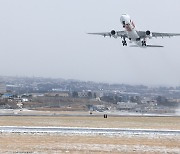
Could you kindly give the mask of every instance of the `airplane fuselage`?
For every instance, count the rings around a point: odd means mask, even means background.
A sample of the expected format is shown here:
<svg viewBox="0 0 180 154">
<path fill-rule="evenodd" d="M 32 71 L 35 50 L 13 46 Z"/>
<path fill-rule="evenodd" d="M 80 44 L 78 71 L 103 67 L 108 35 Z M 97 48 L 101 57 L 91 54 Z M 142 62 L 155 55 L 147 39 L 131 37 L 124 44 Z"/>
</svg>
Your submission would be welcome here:
<svg viewBox="0 0 180 154">
<path fill-rule="evenodd" d="M 146 47 L 144 46 L 146 45 L 142 46 L 141 39 L 138 34 L 136 30 L 135 24 L 134 23 L 131 19 L 129 15 L 125 14 L 123 14 L 120 18 L 120 22 L 122 23 L 123 27 L 125 30 L 130 41 L 131 42 L 133 42 L 137 45 L 141 47 Z"/>
</svg>

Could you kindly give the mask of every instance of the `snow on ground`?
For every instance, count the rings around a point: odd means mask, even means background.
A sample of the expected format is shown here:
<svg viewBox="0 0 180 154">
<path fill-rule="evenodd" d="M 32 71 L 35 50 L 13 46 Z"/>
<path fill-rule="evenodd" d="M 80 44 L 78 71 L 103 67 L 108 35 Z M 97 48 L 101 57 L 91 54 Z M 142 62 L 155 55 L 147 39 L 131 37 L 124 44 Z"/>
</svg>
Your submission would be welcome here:
<svg viewBox="0 0 180 154">
<path fill-rule="evenodd" d="M 4 140 L 0 145 L 0 152 L 8 151 L 8 153 L 13 153 L 17 152 L 21 153 L 25 151 L 31 153 L 96 153 L 145 153 L 173 153 L 178 154 L 180 150 L 179 144 L 180 142 L 180 130 L 170 130 L 148 129 L 134 129 L 126 128 L 128 129 L 106 128 L 90 128 L 68 127 L 25 127 L 27 126 L 20 127 L 8 126 L 0 127 L 0 133 L 2 138 L 8 140 L 9 138 L 10 145 L 9 143 L 7 149 Z M 3 144 L 4 151 L 1 151 L 1 144 Z M 17 143 L 13 143 L 14 140 Z"/>
<path fill-rule="evenodd" d="M 81 151 L 95 151 L 112 152 L 116 153 L 119 152 L 123 153 L 130 152 L 136 152 L 136 153 L 144 151 L 142 152 L 146 153 L 144 152 L 159 153 L 176 153 L 178 154 L 180 149 L 178 148 L 169 148 L 161 146 L 154 146 L 136 145 L 124 145 L 102 144 L 74 144 L 70 143 L 72 144 L 61 144 L 56 147 L 58 150 L 58 148 L 61 149 L 65 148 L 67 153 L 70 151 L 74 150 Z M 42 146 L 38 148 L 40 149 L 43 148 Z"/>
<path fill-rule="evenodd" d="M 3 133 L 30 133 L 30 134 L 34 133 L 55 134 L 63 134 L 82 135 L 98 135 L 113 136 L 132 135 L 148 135 L 149 137 L 152 136 L 179 136 L 180 138 L 180 130 L 154 129 L 134 129 L 126 128 L 122 129 L 118 128 L 94 128 L 76 127 L 36 127 L 18 126 L 0 126 L 0 132 Z"/>
</svg>

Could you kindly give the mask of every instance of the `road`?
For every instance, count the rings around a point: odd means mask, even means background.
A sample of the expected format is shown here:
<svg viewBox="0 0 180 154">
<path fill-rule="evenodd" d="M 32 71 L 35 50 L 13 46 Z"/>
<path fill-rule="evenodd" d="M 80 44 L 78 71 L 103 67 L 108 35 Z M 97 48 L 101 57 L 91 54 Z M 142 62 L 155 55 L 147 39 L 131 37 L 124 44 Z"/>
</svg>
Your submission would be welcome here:
<svg viewBox="0 0 180 154">
<path fill-rule="evenodd" d="M 180 130 L 165 130 L 147 129 L 127 129 L 109 128 L 90 128 L 72 127 L 28 127 L 22 126 L 24 127 L 16 126 L 1 126 L 0 129 L 0 133 L 49 133 L 68 134 L 88 134 L 101 135 L 99 134 L 106 135 L 120 135 L 124 134 L 124 135 L 128 134 L 135 135 L 176 135 L 180 136 Z"/>
</svg>

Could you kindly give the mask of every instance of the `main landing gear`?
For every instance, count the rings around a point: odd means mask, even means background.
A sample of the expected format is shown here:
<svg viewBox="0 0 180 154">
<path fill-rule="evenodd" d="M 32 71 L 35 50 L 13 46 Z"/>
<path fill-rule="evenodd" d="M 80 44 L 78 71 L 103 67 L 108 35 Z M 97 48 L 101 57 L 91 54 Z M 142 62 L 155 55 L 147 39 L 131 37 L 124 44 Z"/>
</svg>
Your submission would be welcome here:
<svg viewBox="0 0 180 154">
<path fill-rule="evenodd" d="M 127 43 L 124 37 L 122 42 L 123 46 L 127 46 Z"/>
<path fill-rule="evenodd" d="M 123 46 L 127 46 L 127 42 L 126 41 L 122 41 Z"/>
<path fill-rule="evenodd" d="M 146 41 L 142 41 L 142 46 L 147 46 L 146 43 Z"/>
</svg>

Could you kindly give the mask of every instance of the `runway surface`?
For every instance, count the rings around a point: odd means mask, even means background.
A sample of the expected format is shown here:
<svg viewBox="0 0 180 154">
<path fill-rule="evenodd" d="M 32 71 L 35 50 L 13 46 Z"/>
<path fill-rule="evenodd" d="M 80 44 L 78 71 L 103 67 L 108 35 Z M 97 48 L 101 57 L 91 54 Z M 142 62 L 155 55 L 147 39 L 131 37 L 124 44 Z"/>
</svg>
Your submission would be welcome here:
<svg viewBox="0 0 180 154">
<path fill-rule="evenodd" d="M 103 135 L 120 135 L 124 134 L 124 135 L 128 134 L 137 135 L 176 135 L 180 136 L 180 130 L 165 130 L 147 129 L 127 129 L 109 128 L 89 128 L 71 127 L 31 127 L 9 126 L 1 126 L 0 129 L 0 133 L 48 133 L 69 134 L 86 134 Z"/>
<path fill-rule="evenodd" d="M 93 112 L 93 115 L 89 114 L 89 112 L 85 111 L 83 112 L 82 110 L 81 112 L 77 111 L 78 112 L 74 111 L 40 111 L 24 109 L 21 110 L 17 109 L 0 109 L 0 116 L 49 116 L 66 117 L 75 117 L 73 116 L 80 117 L 103 117 L 105 113 L 106 114 L 107 114 L 109 118 L 109 116 L 114 117 L 120 117 L 124 116 L 124 117 L 128 116 L 145 117 L 180 117 L 180 112 L 174 113 L 166 113 L 162 114 L 150 113 L 143 113 L 125 112 L 116 111 L 118 112 Z"/>
</svg>

